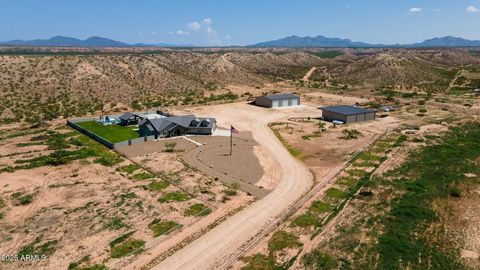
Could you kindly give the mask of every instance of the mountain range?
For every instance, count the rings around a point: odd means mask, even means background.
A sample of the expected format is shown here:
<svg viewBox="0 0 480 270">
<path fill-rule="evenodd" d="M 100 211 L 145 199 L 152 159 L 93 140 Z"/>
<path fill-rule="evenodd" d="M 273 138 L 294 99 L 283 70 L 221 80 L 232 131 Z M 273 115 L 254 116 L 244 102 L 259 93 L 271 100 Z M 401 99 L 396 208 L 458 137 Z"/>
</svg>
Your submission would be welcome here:
<svg viewBox="0 0 480 270">
<path fill-rule="evenodd" d="M 59 47 L 151 47 L 168 47 L 179 46 L 179 45 L 163 43 L 149 44 L 142 43 L 130 44 L 106 38 L 94 36 L 84 40 L 79 39 L 70 37 L 60 36 L 56 36 L 49 39 L 22 40 L 14 40 L 6 42 L 0 42 L 0 45 L 7 46 L 36 46 Z M 184 46 L 194 46 L 192 45 L 181 45 Z"/>
<path fill-rule="evenodd" d="M 332 38 L 325 37 L 320 35 L 315 37 L 300 37 L 296 35 L 276 40 L 259 43 L 248 46 L 251 47 L 316 47 L 339 48 L 410 48 L 433 47 L 473 47 L 480 46 L 480 40 L 469 40 L 457 37 L 449 36 L 438 38 L 428 39 L 420 43 L 406 44 L 372 44 L 352 41 L 348 39 Z"/>
<path fill-rule="evenodd" d="M 283 47 L 287 48 L 310 47 L 339 48 L 411 48 L 434 47 L 475 47 L 480 46 L 480 40 L 469 40 L 457 37 L 450 36 L 428 39 L 420 43 L 406 44 L 372 44 L 361 42 L 351 41 L 350 39 L 332 38 L 319 35 L 315 37 L 305 36 L 307 37 L 301 37 L 293 35 L 288 37 L 276 40 L 258 43 L 246 47 Z M 131 44 L 110 39 L 96 36 L 83 40 L 70 37 L 60 36 L 56 36 L 49 39 L 21 40 L 15 40 L 4 42 L 0 42 L 0 46 L 39 46 L 62 47 L 193 47 L 196 45 L 182 45 L 161 43 L 151 44 L 139 43 Z"/>
</svg>

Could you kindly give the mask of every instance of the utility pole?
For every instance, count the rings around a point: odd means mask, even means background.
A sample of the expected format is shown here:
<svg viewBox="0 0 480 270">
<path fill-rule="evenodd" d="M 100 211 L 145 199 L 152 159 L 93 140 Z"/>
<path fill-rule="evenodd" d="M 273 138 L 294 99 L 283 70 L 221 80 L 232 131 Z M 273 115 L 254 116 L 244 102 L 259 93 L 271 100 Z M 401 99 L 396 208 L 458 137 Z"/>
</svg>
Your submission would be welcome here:
<svg viewBox="0 0 480 270">
<path fill-rule="evenodd" d="M 228 155 L 232 156 L 233 141 L 233 137 L 232 126 L 230 129 L 230 154 Z"/>
</svg>

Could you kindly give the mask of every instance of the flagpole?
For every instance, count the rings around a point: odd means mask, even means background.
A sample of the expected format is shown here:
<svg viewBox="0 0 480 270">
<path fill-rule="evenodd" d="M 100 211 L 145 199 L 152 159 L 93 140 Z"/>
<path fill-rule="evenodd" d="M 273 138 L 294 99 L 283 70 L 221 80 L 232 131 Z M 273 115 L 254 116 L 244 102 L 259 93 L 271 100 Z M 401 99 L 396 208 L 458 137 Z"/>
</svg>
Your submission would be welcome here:
<svg viewBox="0 0 480 270">
<path fill-rule="evenodd" d="M 233 138 L 232 134 L 233 132 L 232 131 L 232 127 L 231 125 L 230 132 L 230 157 L 232 154 L 232 144 L 233 146 L 232 140 L 232 136 Z"/>
</svg>

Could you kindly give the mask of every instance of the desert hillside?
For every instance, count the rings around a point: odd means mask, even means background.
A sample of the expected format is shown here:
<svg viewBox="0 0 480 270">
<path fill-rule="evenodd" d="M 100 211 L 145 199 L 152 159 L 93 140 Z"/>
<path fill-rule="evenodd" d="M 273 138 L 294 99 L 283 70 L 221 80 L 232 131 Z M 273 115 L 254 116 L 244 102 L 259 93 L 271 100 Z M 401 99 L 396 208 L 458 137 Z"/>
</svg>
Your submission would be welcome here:
<svg viewBox="0 0 480 270">
<path fill-rule="evenodd" d="M 245 87 L 260 89 L 268 84 L 282 82 L 286 86 L 349 91 L 389 89 L 420 91 L 424 93 L 449 91 L 457 79 L 461 79 L 460 89 L 454 88 L 457 92 L 465 93 L 480 87 L 478 78 L 463 76 L 463 72 L 476 72 L 480 61 L 480 53 L 474 49 L 389 50 L 379 49 L 302 49 L 187 49 L 152 51 L 135 48 L 128 51 L 124 49 L 104 49 L 100 51 L 86 51 L 73 48 L 63 49 L 10 50 L 2 48 L 0 52 L 0 118 L 4 122 L 23 121 L 34 123 L 59 117 L 81 116 L 89 113 L 119 111 L 129 108 L 137 109 L 195 104 L 234 100 L 249 91 L 231 93 L 232 88 Z M 304 76 L 313 67 L 317 68 L 305 82 Z"/>
</svg>

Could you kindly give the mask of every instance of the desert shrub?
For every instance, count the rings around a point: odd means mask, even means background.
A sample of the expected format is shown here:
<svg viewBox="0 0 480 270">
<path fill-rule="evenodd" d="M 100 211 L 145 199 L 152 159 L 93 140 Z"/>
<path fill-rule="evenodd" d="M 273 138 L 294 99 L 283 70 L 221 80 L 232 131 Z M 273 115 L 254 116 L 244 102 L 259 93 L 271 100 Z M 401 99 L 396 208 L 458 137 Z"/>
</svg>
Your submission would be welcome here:
<svg viewBox="0 0 480 270">
<path fill-rule="evenodd" d="M 268 243 L 268 247 L 271 254 L 277 251 L 279 251 L 283 250 L 287 248 L 296 248 L 302 246 L 302 242 L 299 242 L 298 237 L 293 234 L 289 233 L 285 231 L 276 231 L 272 236 Z"/>
<path fill-rule="evenodd" d="M 145 244 L 145 241 L 141 240 L 133 239 L 128 239 L 123 242 L 116 245 L 111 248 L 111 257 L 114 258 L 119 258 L 127 256 L 133 254 L 137 254 L 143 252 Z"/>
<path fill-rule="evenodd" d="M 39 239 L 37 238 L 34 243 L 27 245 L 23 246 L 18 253 L 19 257 L 31 255 L 50 255 L 54 253 L 56 245 L 57 245 L 58 241 L 56 240 L 49 241 L 41 245 L 38 244 Z"/>
<path fill-rule="evenodd" d="M 174 152 L 174 150 L 177 144 L 176 142 L 169 142 L 165 144 L 166 152 Z"/>
<path fill-rule="evenodd" d="M 208 207 L 201 203 L 197 203 L 197 204 L 192 205 L 185 210 L 184 213 L 185 216 L 205 216 L 211 213 L 212 210 Z"/>
<path fill-rule="evenodd" d="M 279 269 L 276 265 L 274 259 L 270 256 L 268 256 L 258 253 L 252 256 L 243 258 L 243 261 L 247 263 L 246 264 L 242 269 L 243 270 L 275 270 Z"/>
<path fill-rule="evenodd" d="M 310 211 L 317 213 L 322 213 L 330 211 L 333 208 L 332 205 L 329 204 L 325 202 L 316 200 L 318 201 L 316 201 L 312 202 L 309 208 Z"/>
<path fill-rule="evenodd" d="M 16 192 L 11 195 L 11 197 L 15 200 L 15 204 L 18 205 L 27 205 L 33 202 L 33 194 L 23 194 L 19 192 Z"/>
<path fill-rule="evenodd" d="M 138 180 L 145 180 L 150 179 L 155 177 L 154 175 L 148 172 L 143 172 L 135 174 L 132 177 L 133 179 Z"/>
<path fill-rule="evenodd" d="M 130 174 L 131 174 L 137 170 L 141 168 L 140 166 L 134 163 L 132 164 L 126 165 L 119 168 L 118 167 L 118 171 L 124 172 Z"/>
<path fill-rule="evenodd" d="M 170 232 L 175 229 L 179 229 L 183 226 L 182 225 L 174 221 L 162 221 L 158 219 L 154 219 L 148 226 L 152 231 L 155 237 L 170 233 Z"/>
<path fill-rule="evenodd" d="M 320 223 L 320 221 L 316 215 L 310 212 L 307 212 L 295 218 L 292 222 L 292 226 L 302 227 L 302 228 L 314 226 L 318 226 Z"/>
<path fill-rule="evenodd" d="M 186 201 L 190 199 L 191 198 L 190 195 L 181 191 L 175 191 L 173 192 L 167 193 L 162 195 L 158 200 L 159 202 L 163 203 L 175 201 L 178 202 Z"/>
<path fill-rule="evenodd" d="M 361 136 L 362 136 L 362 133 L 360 131 L 353 129 L 345 129 L 343 130 L 342 131 L 342 136 L 339 138 L 346 140 L 356 139 Z"/>
<path fill-rule="evenodd" d="M 320 269 L 324 270 L 335 269 L 338 267 L 338 261 L 334 259 L 331 255 L 324 253 L 323 253 L 318 249 L 314 249 L 312 252 L 308 253 L 302 258 L 302 262 L 304 266 L 308 269 Z"/>
<path fill-rule="evenodd" d="M 128 225 L 124 223 L 123 222 L 120 218 L 116 217 L 115 217 L 111 219 L 105 224 L 105 228 L 111 230 L 117 230 L 126 227 L 128 227 Z"/>
<path fill-rule="evenodd" d="M 146 187 L 149 191 L 158 191 L 162 190 L 166 188 L 170 185 L 170 183 L 166 181 L 157 181 L 155 180 L 148 184 Z"/>
<path fill-rule="evenodd" d="M 121 243 L 126 240 L 136 232 L 132 231 L 127 233 L 126 233 L 120 236 L 109 243 L 110 247 L 113 247 L 118 244 Z"/>
<path fill-rule="evenodd" d="M 347 194 L 344 192 L 336 188 L 331 188 L 326 191 L 326 195 L 329 197 L 337 199 L 343 199 L 347 197 Z"/>
</svg>

